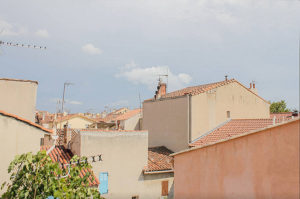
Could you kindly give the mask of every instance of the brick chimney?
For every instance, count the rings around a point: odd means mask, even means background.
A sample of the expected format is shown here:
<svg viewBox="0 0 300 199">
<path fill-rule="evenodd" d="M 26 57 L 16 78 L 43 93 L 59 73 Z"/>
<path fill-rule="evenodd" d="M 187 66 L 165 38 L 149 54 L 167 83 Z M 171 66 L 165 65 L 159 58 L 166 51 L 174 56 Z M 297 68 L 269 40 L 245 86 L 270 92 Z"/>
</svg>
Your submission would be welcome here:
<svg viewBox="0 0 300 199">
<path fill-rule="evenodd" d="M 258 94 L 255 83 L 253 80 L 250 84 L 250 88 L 249 89 L 256 94 Z"/>
<path fill-rule="evenodd" d="M 159 99 L 164 95 L 166 94 L 166 87 L 167 87 L 166 83 L 163 83 L 160 79 L 157 87 L 157 92 L 156 90 L 155 94 L 154 98 L 156 99 Z"/>
</svg>

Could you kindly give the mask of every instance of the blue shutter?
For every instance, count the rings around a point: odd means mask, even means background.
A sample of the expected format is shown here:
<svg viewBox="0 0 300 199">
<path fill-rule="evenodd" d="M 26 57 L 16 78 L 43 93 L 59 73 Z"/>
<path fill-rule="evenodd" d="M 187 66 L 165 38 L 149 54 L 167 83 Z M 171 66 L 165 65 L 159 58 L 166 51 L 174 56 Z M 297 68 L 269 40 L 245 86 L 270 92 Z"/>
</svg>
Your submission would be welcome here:
<svg viewBox="0 0 300 199">
<path fill-rule="evenodd" d="M 100 194 L 104 194 L 108 193 L 108 172 L 101 172 L 99 178 L 100 183 L 99 188 L 99 190 Z"/>
</svg>

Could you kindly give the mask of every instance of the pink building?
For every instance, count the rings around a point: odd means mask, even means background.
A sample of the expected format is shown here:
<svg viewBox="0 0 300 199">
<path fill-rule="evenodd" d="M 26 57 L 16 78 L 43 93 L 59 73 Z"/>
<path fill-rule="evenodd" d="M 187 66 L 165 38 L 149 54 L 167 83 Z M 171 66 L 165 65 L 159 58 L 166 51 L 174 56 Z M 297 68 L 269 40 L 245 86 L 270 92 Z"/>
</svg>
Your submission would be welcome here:
<svg viewBox="0 0 300 199">
<path fill-rule="evenodd" d="M 227 198 L 233 199 L 248 198 L 254 199 L 271 198 L 299 198 L 299 117 L 293 120 L 269 126 L 267 121 L 260 122 L 256 121 L 232 121 L 210 132 L 211 136 L 205 139 L 205 137 L 200 138 L 194 144 L 195 147 L 170 155 L 174 157 L 174 191 L 175 199 Z M 261 129 L 253 130 L 252 125 L 255 125 Z M 230 136 L 218 136 L 222 134 Z M 240 122 L 244 125 L 236 124 Z"/>
</svg>

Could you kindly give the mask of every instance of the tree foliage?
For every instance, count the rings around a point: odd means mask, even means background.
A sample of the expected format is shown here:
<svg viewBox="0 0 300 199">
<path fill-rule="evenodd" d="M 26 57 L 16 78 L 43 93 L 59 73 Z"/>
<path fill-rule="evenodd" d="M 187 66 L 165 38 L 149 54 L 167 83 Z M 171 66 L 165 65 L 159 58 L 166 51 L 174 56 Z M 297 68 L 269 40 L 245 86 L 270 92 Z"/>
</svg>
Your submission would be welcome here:
<svg viewBox="0 0 300 199">
<path fill-rule="evenodd" d="M 270 108 L 270 112 L 273 113 L 289 112 L 291 111 L 291 110 L 287 108 L 286 102 L 283 100 L 280 101 L 271 103 Z"/>
<path fill-rule="evenodd" d="M 61 167 L 58 162 L 53 162 L 49 156 L 48 156 L 44 150 L 34 155 L 31 152 L 14 157 L 16 158 L 9 164 L 8 172 L 11 174 L 9 183 L 5 182 L 2 184 L 1 189 L 7 188 L 6 192 L 2 196 L 2 198 L 12 198 L 45 199 L 49 196 L 53 196 L 60 199 L 67 198 L 91 198 L 100 198 L 100 194 L 96 188 L 91 188 L 89 185 L 88 179 L 91 173 L 87 173 L 83 178 L 79 176 L 81 170 L 85 168 L 91 168 L 90 164 L 84 161 L 87 158 L 81 158 L 74 156 L 70 162 L 77 162 L 79 159 L 79 163 L 70 167 L 69 176 L 63 177 L 68 174 L 68 167 Z"/>
</svg>

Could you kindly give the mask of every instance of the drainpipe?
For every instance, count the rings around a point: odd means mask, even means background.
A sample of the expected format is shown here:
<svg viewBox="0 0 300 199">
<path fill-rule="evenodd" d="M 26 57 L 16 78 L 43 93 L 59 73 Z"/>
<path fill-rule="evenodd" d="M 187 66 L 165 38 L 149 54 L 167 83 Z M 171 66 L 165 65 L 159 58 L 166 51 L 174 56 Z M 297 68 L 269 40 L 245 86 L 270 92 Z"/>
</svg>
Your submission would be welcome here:
<svg viewBox="0 0 300 199">
<path fill-rule="evenodd" d="M 187 95 L 188 101 L 188 144 L 191 143 L 192 136 L 191 133 L 192 119 L 191 115 L 192 111 L 191 112 L 192 108 L 192 105 L 191 100 L 192 96 L 189 94 Z"/>
</svg>

